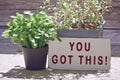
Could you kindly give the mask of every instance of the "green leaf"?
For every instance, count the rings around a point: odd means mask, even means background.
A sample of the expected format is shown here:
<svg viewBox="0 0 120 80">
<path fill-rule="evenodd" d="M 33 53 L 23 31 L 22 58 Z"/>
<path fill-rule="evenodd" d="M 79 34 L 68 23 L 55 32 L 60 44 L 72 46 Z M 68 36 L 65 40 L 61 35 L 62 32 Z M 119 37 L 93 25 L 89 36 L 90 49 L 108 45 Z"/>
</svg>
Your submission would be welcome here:
<svg viewBox="0 0 120 80">
<path fill-rule="evenodd" d="M 46 33 L 45 32 L 45 37 L 49 38 L 48 37 L 50 36 Z"/>
<path fill-rule="evenodd" d="M 20 43 L 20 40 L 16 37 L 11 37 L 11 42 L 14 43 Z"/>
<path fill-rule="evenodd" d="M 31 34 L 28 34 L 29 38 L 29 39 L 31 43 L 30 43 L 32 48 L 37 48 L 37 43 L 36 43 L 34 38 L 33 38 Z"/>
<path fill-rule="evenodd" d="M 11 18 L 16 19 L 18 17 L 14 16 L 10 16 Z"/>
<path fill-rule="evenodd" d="M 2 37 L 7 38 L 11 35 L 8 33 L 12 31 L 10 30 L 6 30 L 2 33 Z"/>
<path fill-rule="evenodd" d="M 23 13 L 28 15 L 32 15 L 34 14 L 30 11 L 25 11 Z"/>
</svg>

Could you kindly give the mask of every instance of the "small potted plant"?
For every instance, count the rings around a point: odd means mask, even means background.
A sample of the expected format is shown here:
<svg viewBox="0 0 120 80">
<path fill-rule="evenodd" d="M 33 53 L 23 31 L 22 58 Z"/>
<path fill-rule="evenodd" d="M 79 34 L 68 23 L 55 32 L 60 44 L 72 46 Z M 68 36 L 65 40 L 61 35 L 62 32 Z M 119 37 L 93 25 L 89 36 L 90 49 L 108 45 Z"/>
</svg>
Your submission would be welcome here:
<svg viewBox="0 0 120 80">
<path fill-rule="evenodd" d="M 54 21 L 57 23 L 58 27 L 58 36 L 63 37 L 72 37 L 89 38 L 100 38 L 102 37 L 103 25 L 105 22 L 104 17 L 105 13 L 109 12 L 110 10 L 111 12 L 111 0 L 58 0 L 57 2 L 57 6 L 55 6 L 53 11 L 54 11 L 53 14 L 55 17 Z"/>
<path fill-rule="evenodd" d="M 2 36 L 6 38 L 10 37 L 12 42 L 14 43 L 18 43 L 19 44 L 23 47 L 24 57 L 25 61 L 26 69 L 33 70 L 40 70 L 45 69 L 46 65 L 46 61 L 48 50 L 48 46 L 47 42 L 50 40 L 55 40 L 53 39 L 57 38 L 57 33 L 55 29 L 55 25 L 52 20 L 52 16 L 48 15 L 45 10 L 44 8 L 40 8 L 39 12 L 37 13 L 33 13 L 29 11 L 24 12 L 24 14 L 16 13 L 16 15 L 14 16 L 10 16 L 12 17 L 12 21 L 8 22 L 7 27 L 8 25 L 8 29 L 3 32 Z"/>
</svg>

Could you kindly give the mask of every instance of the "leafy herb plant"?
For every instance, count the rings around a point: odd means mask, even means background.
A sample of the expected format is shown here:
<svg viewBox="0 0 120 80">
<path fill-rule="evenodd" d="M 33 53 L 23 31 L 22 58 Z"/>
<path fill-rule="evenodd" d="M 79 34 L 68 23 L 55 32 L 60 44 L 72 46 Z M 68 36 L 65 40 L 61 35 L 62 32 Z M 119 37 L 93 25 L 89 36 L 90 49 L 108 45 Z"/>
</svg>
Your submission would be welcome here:
<svg viewBox="0 0 120 80">
<path fill-rule="evenodd" d="M 11 16 L 12 20 L 13 21 L 8 22 L 7 27 L 8 25 L 8 29 L 3 32 L 2 36 L 6 38 L 10 37 L 12 42 L 15 43 L 21 44 L 23 47 L 30 48 L 40 48 L 44 47 L 48 40 L 53 40 L 58 37 L 56 36 L 57 34 L 55 29 L 55 25 L 53 21 L 52 23 L 52 16 L 49 16 L 46 12 L 44 8 L 40 8 L 39 12 L 37 13 L 33 13 L 29 11 L 24 12 L 24 14 L 16 13 L 16 15 L 15 16 Z"/>
</svg>

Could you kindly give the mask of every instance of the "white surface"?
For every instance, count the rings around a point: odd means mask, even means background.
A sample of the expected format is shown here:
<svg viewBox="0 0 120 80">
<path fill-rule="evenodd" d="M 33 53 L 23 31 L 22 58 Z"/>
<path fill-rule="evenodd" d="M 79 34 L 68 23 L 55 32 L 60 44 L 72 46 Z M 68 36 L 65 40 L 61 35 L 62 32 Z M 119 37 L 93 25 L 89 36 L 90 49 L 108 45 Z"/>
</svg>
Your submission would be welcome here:
<svg viewBox="0 0 120 80">
<path fill-rule="evenodd" d="M 19 67 L 22 66 L 20 67 L 24 67 L 24 59 L 23 55 L 17 55 L 11 54 L 13 55 L 9 54 L 10 55 L 6 54 L 0 54 L 0 72 L 6 72 L 13 68 L 17 67 L 15 66 Z"/>
<path fill-rule="evenodd" d="M 68 70 L 64 71 L 60 70 L 56 70 L 48 69 L 40 71 L 31 71 L 19 68 L 17 69 L 15 69 L 15 65 L 16 66 L 24 67 L 23 55 L 14 55 L 0 54 L 0 80 L 37 80 L 35 79 L 42 80 L 120 80 L 120 57 L 112 57 L 111 60 L 111 68 L 109 72 L 98 72 L 90 71 L 92 72 L 87 71 L 83 72 L 85 71 L 70 71 Z M 11 70 L 14 69 L 16 70 Z"/>
<path fill-rule="evenodd" d="M 110 69 L 111 53 L 111 43 L 109 39 L 100 39 L 84 38 L 61 38 L 62 42 L 57 41 L 59 40 L 51 41 L 49 43 L 49 56 L 48 61 L 49 67 L 54 69 L 71 70 L 108 70 Z M 79 56 L 83 56 L 83 58 L 81 58 L 81 61 Z M 105 58 L 105 57 L 107 57 L 107 62 Z M 67 56 L 72 56 L 71 58 Z M 88 51 L 84 50 L 87 49 L 88 49 Z M 89 58 L 90 60 L 90 61 L 88 60 Z M 89 48 L 87 47 L 90 46 Z M 88 45 L 89 44 L 91 45 Z M 83 63 L 80 63 L 81 62 Z M 100 63 L 102 64 L 99 64 Z"/>
</svg>

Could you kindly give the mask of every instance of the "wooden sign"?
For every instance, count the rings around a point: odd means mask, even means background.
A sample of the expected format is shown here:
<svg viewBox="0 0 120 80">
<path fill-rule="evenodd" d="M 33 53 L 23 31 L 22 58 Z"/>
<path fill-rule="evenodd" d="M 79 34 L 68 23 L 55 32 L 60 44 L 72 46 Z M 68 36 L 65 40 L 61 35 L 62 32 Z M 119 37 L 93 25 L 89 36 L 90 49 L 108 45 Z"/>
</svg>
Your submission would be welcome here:
<svg viewBox="0 0 120 80">
<path fill-rule="evenodd" d="M 51 41 L 49 43 L 49 52 L 48 63 L 48 67 L 55 69 L 68 70 L 109 70 L 110 68 L 111 52 L 111 43 L 109 39 L 101 39 L 85 38 L 61 38 L 62 40 L 62 42 L 57 41 L 59 40 Z"/>
</svg>

